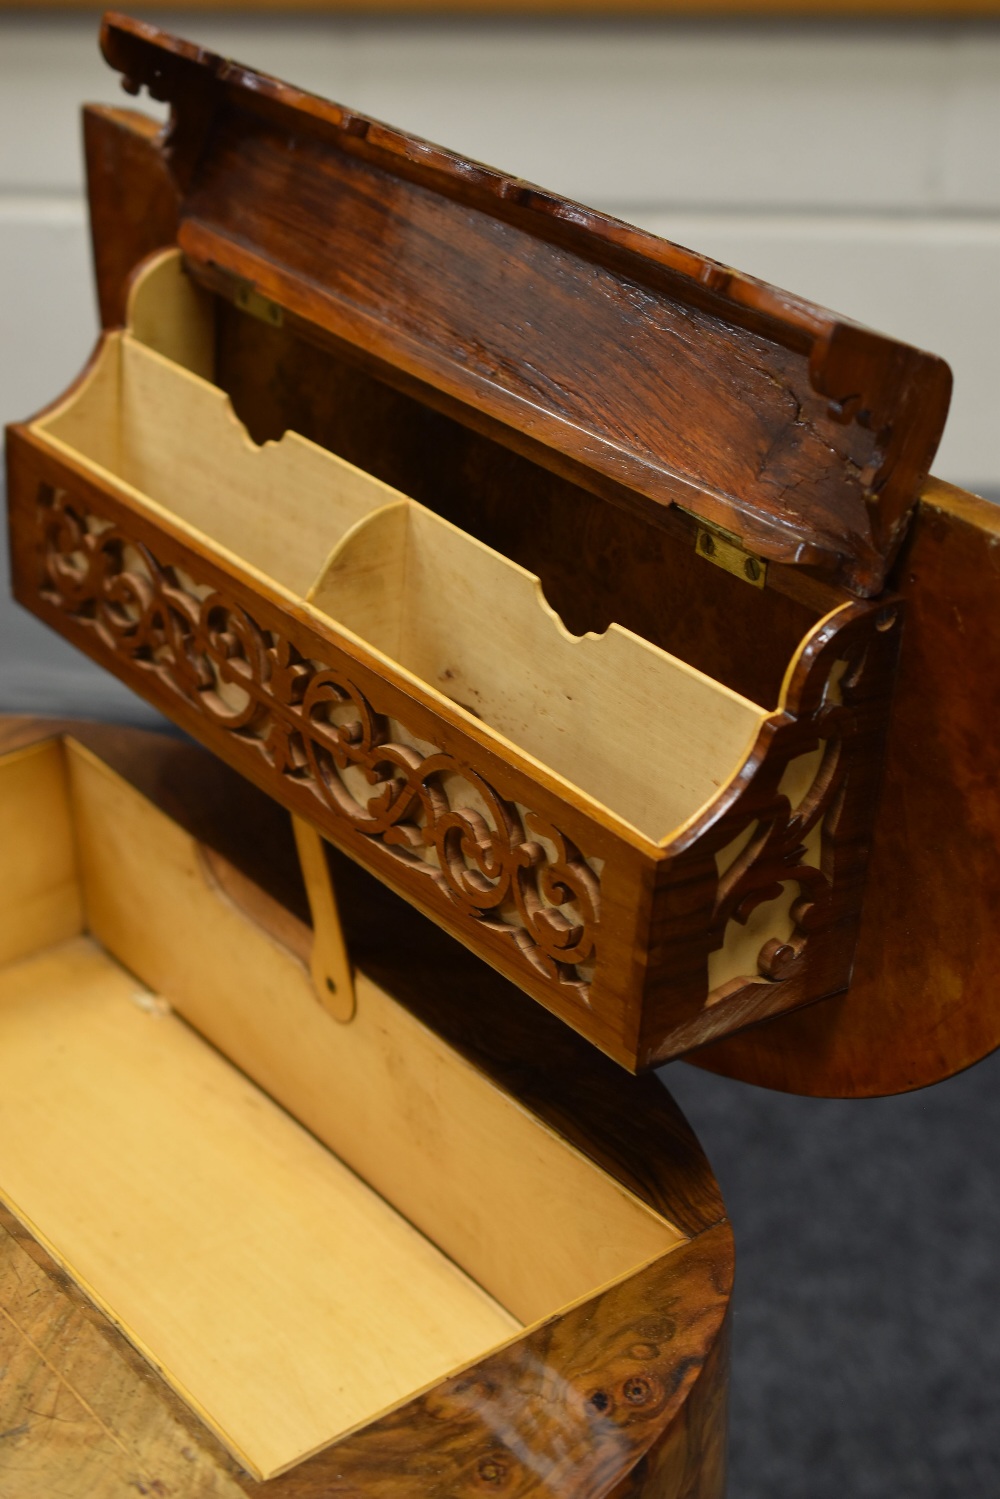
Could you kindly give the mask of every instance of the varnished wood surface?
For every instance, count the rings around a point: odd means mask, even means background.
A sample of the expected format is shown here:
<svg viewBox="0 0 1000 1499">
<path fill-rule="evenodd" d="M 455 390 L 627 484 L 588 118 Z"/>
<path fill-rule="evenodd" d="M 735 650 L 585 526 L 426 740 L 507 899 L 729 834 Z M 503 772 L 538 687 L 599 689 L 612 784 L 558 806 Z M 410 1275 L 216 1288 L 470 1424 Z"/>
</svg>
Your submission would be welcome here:
<svg viewBox="0 0 1000 1499">
<path fill-rule="evenodd" d="M 329 849 L 347 943 L 354 962 L 473 1063 L 688 1234 L 695 1235 L 724 1219 L 724 1205 L 702 1151 L 668 1094 L 655 1077 L 632 1078 L 349 859 Z M 194 836 L 303 921 L 309 918 L 289 817 L 274 802 L 211 755 L 188 742 L 138 730 L 81 722 L 25 718 L 0 720 L 0 749 L 15 748 L 66 729 Z"/>
<path fill-rule="evenodd" d="M 714 1361 L 709 1363 L 700 1422 L 683 1432 L 690 1461 L 677 1471 L 674 1435 L 715 1347 L 725 1359 L 721 1316 L 731 1283 L 727 1229 L 715 1228 L 623 1284 L 605 1292 L 406 1407 L 302 1465 L 283 1485 L 280 1478 L 260 1490 L 261 1499 L 324 1499 L 330 1496 L 382 1496 L 491 1494 L 607 1499 L 628 1482 L 634 1499 L 722 1499 L 724 1480 L 724 1413 Z M 673 1447 L 655 1470 L 662 1446 Z"/>
<path fill-rule="evenodd" d="M 110 14 L 101 33 L 104 54 L 134 92 L 145 85 L 176 108 L 166 159 L 183 196 L 179 242 L 197 276 L 234 298 L 251 289 L 281 306 L 284 319 L 437 407 L 619 503 L 654 517 L 676 503 L 733 530 L 765 557 L 813 565 L 864 594 L 877 590 L 939 439 L 950 394 L 950 374 L 943 363 L 698 255 L 214 55 L 145 24 Z"/>
<path fill-rule="evenodd" d="M 195 1409 L 251 1473 L 271 1476 L 521 1332 L 524 1322 L 499 1305 L 480 1283 L 200 1037 L 89 935 L 62 942 L 0 973 L 0 1195 Z"/>
<path fill-rule="evenodd" d="M 0 1490 L 5 1499 L 38 1499 L 59 1493 L 69 1499 L 130 1499 L 143 1494 L 192 1499 L 241 1499 L 245 1492 L 237 1465 L 187 1407 L 132 1348 L 6 1209 L 0 1206 L 0 1364 L 5 1372 L 0 1384 Z"/>
<path fill-rule="evenodd" d="M 858 1094 L 896 1091 L 943 1077 L 994 1048 L 1000 1035 L 993 1013 L 988 903 L 993 899 L 991 797 L 978 795 L 976 737 L 965 747 L 956 733 L 938 729 L 940 750 L 918 771 L 911 748 L 955 706 L 957 724 L 978 713 L 988 725 L 992 702 L 946 602 L 952 592 L 973 610 L 959 609 L 967 631 L 991 648 L 993 527 L 990 508 L 969 498 L 941 503 L 942 490 L 931 486 L 929 504 L 939 512 L 932 528 L 925 505 L 907 547 L 925 557 L 925 567 L 909 581 L 902 565 L 896 575 L 927 644 L 907 650 L 897 696 L 892 756 L 903 750 L 904 763 L 889 767 L 865 939 L 849 999 L 754 1029 L 738 1041 L 698 1053 L 699 1062 L 795 1091 Z M 405 398 L 372 380 L 352 409 L 346 394 L 365 378 L 291 336 L 236 312 L 221 325 L 220 360 L 241 412 L 258 438 L 277 434 L 296 411 L 306 433 L 421 498 L 420 480 L 446 493 L 445 513 L 494 544 L 509 533 L 514 557 L 541 573 L 550 597 L 577 629 L 597 628 L 616 617 L 761 701 L 773 701 L 775 669 L 800 621 L 789 624 L 778 607 L 783 602 L 718 574 L 709 588 L 679 534 L 663 530 L 659 553 L 645 532 L 579 489 L 524 462 L 498 448 L 413 402 L 404 421 Z M 934 917 L 936 938 L 908 909 L 904 891 L 889 899 L 899 878 L 892 851 L 902 843 L 901 825 L 912 827 L 926 769 L 931 771 L 927 810 L 947 813 L 949 830 L 908 839 L 903 858 L 907 869 L 914 851 L 922 875 L 917 898 Z M 135 264 L 145 245 L 129 240 L 136 228 L 101 212 L 101 193 L 95 199 L 94 239 L 123 242 L 121 264 Z M 533 500 L 524 513 L 545 518 L 537 528 L 503 510 L 506 495 L 526 487 Z M 585 513 L 586 558 L 574 560 L 563 544 L 567 525 Z M 949 645 L 929 679 L 922 668 L 936 631 Z M 649 587 L 650 568 L 670 574 L 671 588 L 662 594 Z M 479 513 L 463 499 L 463 476 L 483 499 Z M 934 873 L 938 849 L 950 874 L 945 882 Z M 159 171 L 147 138 L 145 175 Z M 725 676 L 728 640 L 736 640 L 730 677 Z M 587 558 L 614 562 L 587 570 Z M 387 428 L 394 432 L 391 445 L 378 440 Z M 327 403 L 317 394 L 328 387 L 336 393 Z M 948 955 L 942 971 L 941 932 Z"/>
<path fill-rule="evenodd" d="M 93 104 L 82 111 L 94 267 L 100 317 L 104 326 L 124 320 L 126 279 L 137 260 L 170 243 L 176 238 L 179 207 L 178 195 L 155 144 L 159 129 L 157 122 L 141 112 Z M 113 237 L 102 232 L 103 226 L 111 221 L 118 227 Z"/>
<path fill-rule="evenodd" d="M 229 552 L 452 702 L 468 708 L 476 718 L 657 843 L 709 802 L 743 758 L 767 711 L 613 623 L 600 638 L 573 639 L 539 597 L 536 579 L 439 516 L 292 431 L 259 449 L 245 440 L 224 391 L 187 364 L 200 362 L 200 345 L 211 345 L 212 310 L 182 300 L 193 293 L 175 251 L 156 258 L 131 295 L 129 335 L 112 334 L 75 396 L 43 422 L 46 435 L 164 508 L 196 539 Z M 617 742 L 620 724 L 644 723 L 644 754 L 622 755 Z M 192 324 L 204 337 L 184 338 Z"/>
<path fill-rule="evenodd" d="M 1000 732 L 996 688 L 987 686 L 1000 669 L 1000 640 L 995 621 L 1000 522 L 996 507 L 943 485 L 929 486 L 895 581 L 907 599 L 908 619 L 858 961 L 848 996 L 757 1027 L 728 1043 L 692 1054 L 698 1065 L 787 1091 L 842 1096 L 875 1096 L 927 1085 L 972 1064 L 1000 1044 L 1000 1008 L 997 1004 L 994 914 L 1000 907 L 1000 814 L 990 757 Z"/>
<path fill-rule="evenodd" d="M 839 991 L 848 976 L 896 634 L 893 610 L 839 599 L 797 646 L 774 716 L 612 624 L 602 639 L 573 639 L 537 598 L 536 582 L 505 558 L 294 432 L 259 450 L 234 425 L 224 391 L 210 381 L 212 305 L 186 279 L 176 250 L 147 261 L 128 295 L 129 330 L 110 332 L 73 392 L 24 432 L 12 430 L 8 446 L 15 591 L 26 602 L 264 786 L 628 1066 L 644 1067 L 775 1012 Z M 348 736 L 327 715 L 332 703 L 352 704 L 361 717 Z M 621 743 L 622 724 L 646 724 L 641 752 Z M 384 783 L 380 798 L 359 794 L 347 771 Z M 389 582 L 406 555 L 411 589 Z M 722 853 L 760 823 L 745 853 Z M 807 762 L 819 739 L 828 746 L 821 763 Z M 717 572 L 701 559 L 707 588 Z"/>
<path fill-rule="evenodd" d="M 8 429 L 7 456 L 14 596 L 291 810 L 301 816 L 625 1066 L 638 1071 L 765 1016 L 840 991 L 849 974 L 898 633 L 897 613 L 870 601 L 843 603 L 808 631 L 787 674 L 777 712 L 767 716 L 711 802 L 658 844 L 446 697 L 202 535 L 48 432 L 59 412 L 31 426 Z M 764 921 L 728 972 L 716 976 L 710 954 L 726 945 L 735 922 L 771 899 L 791 871 L 802 895 L 780 928 Z M 829 748 L 792 807 L 783 778 L 820 740 Z M 358 799 L 335 767 L 349 763 L 386 788 L 379 800 Z M 330 703 L 350 704 L 359 719 L 345 739 L 326 711 Z M 740 854 L 720 866 L 715 857 L 756 826 Z M 806 858 L 802 840 L 818 830 L 819 852 Z M 106 356 L 92 366 L 87 392 L 106 368 Z M 120 617 L 119 595 L 135 601 L 129 620 Z M 234 712 L 225 697 L 230 685 L 244 698 Z M 469 811 L 467 786 L 481 799 Z"/>
<path fill-rule="evenodd" d="M 727 1306 L 731 1273 L 731 1240 L 711 1174 L 686 1126 L 655 1082 L 630 1080 L 522 997 L 525 1030 L 514 1032 L 510 1015 L 481 1048 L 482 1009 L 469 1003 L 446 963 L 441 972 L 443 997 L 454 996 L 449 1019 L 494 1072 L 504 1071 L 528 1102 L 532 1081 L 515 1057 L 529 1058 L 540 1079 L 547 1074 L 534 1024 L 549 1025 L 583 1086 L 575 1101 L 577 1140 L 584 1149 L 603 1113 L 621 1132 L 621 1141 L 595 1152 L 644 1174 L 646 1191 L 677 1202 L 694 1238 L 627 1281 L 604 1291 L 279 1478 L 257 1484 L 243 1473 L 8 1214 L 0 1234 L 0 1285 L 7 1314 L 0 1318 L 0 1352 L 11 1376 L 0 1382 L 0 1493 L 17 1499 L 57 1490 L 73 1499 L 125 1499 L 134 1492 L 311 1499 L 333 1495 L 418 1499 L 495 1491 L 530 1496 L 633 1496 L 637 1499 L 722 1499 Z M 123 765 L 142 766 L 147 784 L 190 784 L 189 818 L 197 824 L 199 801 L 209 807 L 208 824 L 218 824 L 221 786 L 208 787 L 196 772 L 204 757 L 170 740 L 114 729 L 105 736 Z M 52 731 L 42 720 L 0 724 L 0 748 L 18 747 Z M 403 908 L 416 939 L 448 940 Z M 354 898 L 373 934 L 380 915 L 362 890 Z M 393 944 L 390 959 L 419 981 L 409 955 Z M 236 776 L 225 775 L 241 807 L 247 791 Z M 266 861 L 270 852 L 257 840 L 247 859 Z M 459 966 L 482 969 L 459 950 Z M 624 1093 L 635 1093 L 636 1107 L 630 1111 Z M 390 898 L 374 885 L 377 901 Z"/>
<path fill-rule="evenodd" d="M 0 1385 L 0 1487 L 6 1499 L 35 1499 L 58 1492 L 65 1499 L 133 1499 L 135 1492 L 191 1499 L 448 1499 L 494 1492 L 535 1499 L 724 1499 L 727 1348 L 724 1308 L 732 1270 L 728 1230 L 715 1229 L 624 1287 L 616 1287 L 284 1476 L 261 1483 L 252 1480 L 5 1210 L 0 1210 L 0 1351 L 7 1373 Z"/>
<path fill-rule="evenodd" d="M 785 665 L 812 622 L 840 602 L 841 592 L 775 564 L 768 575 L 775 588 L 766 595 L 696 555 L 696 523 L 679 512 L 666 512 L 671 524 L 655 525 L 546 470 L 506 447 L 432 409 L 291 332 L 248 315 L 220 300 L 216 309 L 216 378 L 258 444 L 294 429 L 427 506 L 540 577 L 545 597 L 572 633 L 603 632 L 613 620 L 667 650 L 751 700 L 773 709 L 778 700 Z M 758 637 L 766 628 L 770 647 L 762 652 Z M 114 239 L 118 231 L 107 222 L 101 232 Z"/>
<path fill-rule="evenodd" d="M 216 307 L 216 378 L 257 444 L 294 430 L 431 508 L 540 576 L 546 597 L 572 632 L 601 631 L 614 619 L 756 702 L 775 707 L 786 663 L 811 622 L 841 602 L 843 592 L 806 575 L 801 568 L 771 565 L 767 596 L 696 556 L 696 522 L 676 509 L 664 512 L 655 525 L 605 501 L 377 379 L 326 349 L 220 301 Z M 143 220 L 118 211 L 116 178 L 124 158 L 136 180 L 129 196 L 155 199 L 153 218 L 166 225 L 176 221 L 175 195 L 149 120 L 139 113 L 84 106 L 90 212 L 105 328 L 123 323 L 128 275 L 151 249 Z M 117 137 L 125 130 L 131 136 L 126 152 Z"/>
<path fill-rule="evenodd" d="M 1000 729 L 1000 508 L 942 483 L 929 484 L 893 580 L 906 601 L 906 623 L 859 946 L 852 983 L 848 995 L 766 1024 L 691 1057 L 698 1065 L 785 1091 L 837 1096 L 864 1096 L 905 1091 L 935 1082 L 976 1062 L 1000 1043 L 1000 779 L 996 771 Z"/>
<path fill-rule="evenodd" d="M 794 567 L 773 563 L 768 576 L 777 594 L 762 612 L 760 594 L 716 568 L 712 577 L 695 551 L 697 528 L 694 518 L 674 509 L 661 512 L 655 525 L 606 501 L 375 378 L 358 367 L 292 332 L 220 302 L 216 307 L 216 378 L 258 444 L 294 429 L 423 503 L 541 576 L 547 598 L 573 633 L 601 631 L 614 619 L 752 699 L 772 706 L 777 702 L 783 667 L 811 620 L 833 608 L 843 593 Z M 123 324 L 128 274 L 151 250 L 176 240 L 177 194 L 164 164 L 153 121 L 136 111 L 84 106 L 89 203 L 103 325 L 109 329 Z M 130 202 L 149 203 L 155 235 L 148 233 L 146 216 L 120 210 L 121 181 Z M 752 645 L 763 626 L 771 633 L 772 649 L 762 653 Z M 669 571 L 672 586 L 666 598 L 654 582 L 659 569 Z M 515 492 L 524 498 L 516 508 L 509 501 Z"/>
</svg>

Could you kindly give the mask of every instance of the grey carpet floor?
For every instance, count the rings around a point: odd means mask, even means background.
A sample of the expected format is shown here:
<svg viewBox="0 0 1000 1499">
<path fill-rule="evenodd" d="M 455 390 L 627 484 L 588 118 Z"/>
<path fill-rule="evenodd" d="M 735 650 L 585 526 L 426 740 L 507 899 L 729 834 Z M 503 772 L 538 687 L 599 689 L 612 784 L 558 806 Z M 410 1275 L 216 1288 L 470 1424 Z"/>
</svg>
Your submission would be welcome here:
<svg viewBox="0 0 1000 1499">
<path fill-rule="evenodd" d="M 999 1053 L 968 1072 L 932 1089 L 895 1099 L 852 1102 L 791 1098 L 721 1079 L 679 1063 L 661 1073 L 709 1153 L 734 1225 L 737 1248 L 729 1497 L 738 1499 L 996 1499 L 1000 1494 L 1000 1058 Z"/>
</svg>

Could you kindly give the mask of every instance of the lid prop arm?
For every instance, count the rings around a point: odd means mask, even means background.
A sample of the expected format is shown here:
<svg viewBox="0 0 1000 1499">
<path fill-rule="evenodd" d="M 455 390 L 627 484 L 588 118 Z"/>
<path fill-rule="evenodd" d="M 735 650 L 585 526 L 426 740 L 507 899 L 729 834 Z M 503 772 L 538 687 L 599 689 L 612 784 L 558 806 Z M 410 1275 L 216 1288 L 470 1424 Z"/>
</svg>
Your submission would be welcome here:
<svg viewBox="0 0 1000 1499">
<path fill-rule="evenodd" d="M 323 838 L 311 823 L 293 814 L 292 820 L 296 844 L 311 914 L 314 935 L 310 965 L 311 975 L 319 1002 L 334 1018 L 344 1024 L 353 1019 L 356 1006 L 354 978 L 343 933 L 336 893 L 330 875 Z"/>
</svg>

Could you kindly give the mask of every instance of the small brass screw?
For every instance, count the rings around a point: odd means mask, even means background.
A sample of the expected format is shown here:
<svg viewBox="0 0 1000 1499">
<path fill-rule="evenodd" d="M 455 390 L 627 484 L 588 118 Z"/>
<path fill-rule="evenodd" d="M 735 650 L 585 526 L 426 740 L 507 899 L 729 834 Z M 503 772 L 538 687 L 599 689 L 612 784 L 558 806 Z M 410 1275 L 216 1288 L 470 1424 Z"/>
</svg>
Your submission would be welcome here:
<svg viewBox="0 0 1000 1499">
<path fill-rule="evenodd" d="M 708 532 L 702 532 L 700 539 L 700 548 L 703 554 L 710 557 L 714 555 L 716 549 L 713 537 Z"/>
<path fill-rule="evenodd" d="M 748 579 L 753 582 L 757 582 L 761 576 L 761 567 L 759 562 L 755 558 L 749 557 L 744 561 L 744 572 Z"/>
</svg>

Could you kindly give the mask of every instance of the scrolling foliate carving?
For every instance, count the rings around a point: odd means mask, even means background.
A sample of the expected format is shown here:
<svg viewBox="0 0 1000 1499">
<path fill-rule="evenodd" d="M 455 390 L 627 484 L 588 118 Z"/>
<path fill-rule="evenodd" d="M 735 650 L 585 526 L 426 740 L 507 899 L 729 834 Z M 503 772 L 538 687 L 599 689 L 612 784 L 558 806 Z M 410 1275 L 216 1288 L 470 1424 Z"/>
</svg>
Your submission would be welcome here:
<svg viewBox="0 0 1000 1499">
<path fill-rule="evenodd" d="M 156 557 L 109 522 L 76 506 L 67 491 L 42 485 L 37 507 L 46 599 L 98 634 L 105 648 L 152 675 L 218 725 L 254 748 L 274 774 L 306 788 L 329 817 L 378 844 L 431 896 L 514 945 L 528 962 L 587 1001 L 596 953 L 600 912 L 600 876 L 570 839 L 535 813 L 500 796 L 477 770 L 419 737 L 370 703 L 346 670 L 301 655 L 285 636 L 261 626 L 246 609 Z"/>
<path fill-rule="evenodd" d="M 829 911 L 833 890 L 831 879 L 810 858 L 810 835 L 818 831 L 822 842 L 823 820 L 834 799 L 841 777 L 842 747 L 838 740 L 826 743 L 818 775 L 805 800 L 793 812 L 786 798 L 779 798 L 772 812 L 757 820 L 747 844 L 720 877 L 713 926 L 718 946 L 723 942 L 726 926 L 731 920 L 743 924 L 760 905 L 780 901 L 789 883 L 799 891 L 789 910 L 793 931 L 786 937 L 768 936 L 757 956 L 757 975 L 776 981 L 787 976 L 791 964 L 801 957 L 810 929 L 823 920 Z"/>
<path fill-rule="evenodd" d="M 776 925 L 783 919 L 791 927 L 787 934 L 766 936 L 756 954 L 756 971 L 725 983 L 708 998 L 711 1005 L 746 983 L 760 978 L 776 981 L 787 979 L 802 962 L 811 932 L 821 930 L 836 918 L 837 889 L 835 848 L 852 758 L 853 704 L 869 655 L 865 644 L 836 660 L 826 675 L 818 707 L 800 729 L 812 736 L 811 745 L 790 739 L 786 753 L 772 753 L 761 768 L 754 787 L 758 803 L 743 846 L 719 876 L 712 926 L 713 950 L 722 946 L 730 922 L 745 924 L 761 905 L 781 903 L 787 892 L 792 899 L 776 907 Z M 786 789 L 786 777 L 798 758 L 815 761 L 807 785 L 794 802 Z"/>
</svg>

